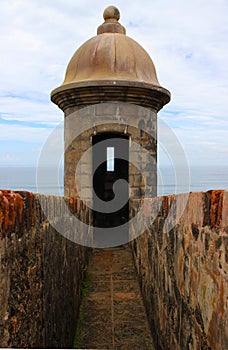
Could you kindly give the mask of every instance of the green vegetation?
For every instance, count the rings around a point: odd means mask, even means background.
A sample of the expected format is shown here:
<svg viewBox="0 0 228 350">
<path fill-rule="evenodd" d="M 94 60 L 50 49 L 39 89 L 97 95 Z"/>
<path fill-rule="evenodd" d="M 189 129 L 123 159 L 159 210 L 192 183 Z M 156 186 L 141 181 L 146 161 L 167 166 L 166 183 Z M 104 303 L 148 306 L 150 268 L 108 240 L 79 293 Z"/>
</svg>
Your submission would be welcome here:
<svg viewBox="0 0 228 350">
<path fill-rule="evenodd" d="M 83 341 L 81 337 L 81 331 L 83 312 L 83 300 L 88 294 L 89 289 L 90 285 L 89 276 L 88 277 L 87 265 L 82 271 L 82 277 L 83 279 L 81 293 L 81 302 L 80 304 L 78 318 L 76 332 L 73 347 L 75 349 L 81 349 L 83 345 Z"/>
</svg>

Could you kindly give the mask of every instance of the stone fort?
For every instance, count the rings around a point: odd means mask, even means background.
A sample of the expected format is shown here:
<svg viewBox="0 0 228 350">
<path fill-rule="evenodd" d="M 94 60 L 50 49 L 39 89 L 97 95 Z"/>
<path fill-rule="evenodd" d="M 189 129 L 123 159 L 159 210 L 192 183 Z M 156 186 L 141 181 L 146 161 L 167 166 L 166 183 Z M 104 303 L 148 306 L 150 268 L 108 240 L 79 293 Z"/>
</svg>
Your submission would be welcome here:
<svg viewBox="0 0 228 350">
<path fill-rule="evenodd" d="M 92 349 L 224 350 L 228 348 L 228 193 L 224 190 L 157 197 L 157 114 L 170 100 L 170 92 L 159 84 L 153 62 L 147 52 L 135 41 L 127 36 L 125 28 L 119 23 L 120 13 L 116 7 L 110 5 L 104 12 L 104 23 L 98 27 L 96 36 L 88 40 L 75 52 L 68 65 L 63 83 L 51 92 L 51 99 L 64 113 L 64 197 L 19 191 L 0 190 L 0 346 L 7 348 L 69 348 Z"/>
</svg>

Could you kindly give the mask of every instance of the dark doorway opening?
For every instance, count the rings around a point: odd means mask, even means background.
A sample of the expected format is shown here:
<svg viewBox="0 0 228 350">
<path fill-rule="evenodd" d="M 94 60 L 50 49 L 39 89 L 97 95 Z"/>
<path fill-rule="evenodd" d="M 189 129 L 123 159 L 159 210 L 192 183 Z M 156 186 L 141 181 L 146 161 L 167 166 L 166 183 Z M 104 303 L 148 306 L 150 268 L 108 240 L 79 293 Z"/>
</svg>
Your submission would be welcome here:
<svg viewBox="0 0 228 350">
<path fill-rule="evenodd" d="M 94 192 L 93 197 L 94 211 L 93 209 L 94 242 L 102 246 L 114 246 L 126 243 L 128 240 L 129 198 L 128 180 L 129 166 L 129 136 L 115 133 L 104 133 L 93 136 L 93 188 Z M 113 230 L 106 230 L 111 228 Z"/>
</svg>

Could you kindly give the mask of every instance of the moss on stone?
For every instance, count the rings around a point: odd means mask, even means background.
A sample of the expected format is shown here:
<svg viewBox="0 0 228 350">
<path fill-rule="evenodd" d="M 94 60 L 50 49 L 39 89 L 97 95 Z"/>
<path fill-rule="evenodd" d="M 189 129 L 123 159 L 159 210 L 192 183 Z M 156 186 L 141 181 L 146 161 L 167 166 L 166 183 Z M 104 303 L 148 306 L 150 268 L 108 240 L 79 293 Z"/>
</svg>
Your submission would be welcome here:
<svg viewBox="0 0 228 350">
<path fill-rule="evenodd" d="M 90 285 L 90 282 L 87 269 L 87 265 L 83 270 L 82 272 L 83 276 L 83 280 L 81 292 L 81 301 L 79 309 L 78 318 L 75 336 L 73 347 L 75 349 L 81 349 L 83 345 L 83 340 L 81 334 L 82 323 L 83 313 L 83 303 L 84 297 L 85 299 L 88 294 L 89 289 Z"/>
</svg>

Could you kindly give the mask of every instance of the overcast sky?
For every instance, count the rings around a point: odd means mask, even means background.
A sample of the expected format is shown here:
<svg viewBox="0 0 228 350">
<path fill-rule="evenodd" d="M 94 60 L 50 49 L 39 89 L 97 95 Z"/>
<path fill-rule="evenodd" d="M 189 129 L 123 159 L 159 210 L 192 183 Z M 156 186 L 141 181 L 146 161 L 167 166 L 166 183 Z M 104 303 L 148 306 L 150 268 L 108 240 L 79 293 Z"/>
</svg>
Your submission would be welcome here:
<svg viewBox="0 0 228 350">
<path fill-rule="evenodd" d="M 63 112 L 50 101 L 50 92 L 62 83 L 67 65 L 73 54 L 80 45 L 96 34 L 96 29 L 103 21 L 103 9 L 112 4 L 119 8 L 121 15 L 120 21 L 127 31 L 127 35 L 139 42 L 150 55 L 155 65 L 160 84 L 172 92 L 172 100 L 159 114 L 159 118 L 165 121 L 176 134 L 185 152 L 190 165 L 211 165 L 228 164 L 228 19 L 228 0 L 194 0 L 188 1 L 168 0 L 116 1 L 112 3 L 101 0 L 96 2 L 91 0 L 1 0 L 0 23 L 0 125 L 0 165 L 35 165 L 41 148 L 51 131 L 63 118 Z M 158 160 L 163 161 L 161 152 Z"/>
</svg>

